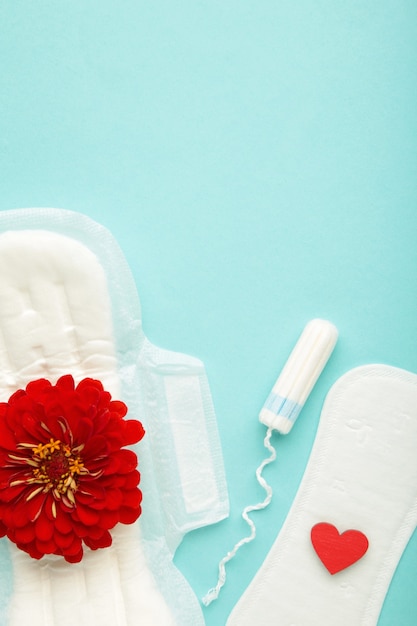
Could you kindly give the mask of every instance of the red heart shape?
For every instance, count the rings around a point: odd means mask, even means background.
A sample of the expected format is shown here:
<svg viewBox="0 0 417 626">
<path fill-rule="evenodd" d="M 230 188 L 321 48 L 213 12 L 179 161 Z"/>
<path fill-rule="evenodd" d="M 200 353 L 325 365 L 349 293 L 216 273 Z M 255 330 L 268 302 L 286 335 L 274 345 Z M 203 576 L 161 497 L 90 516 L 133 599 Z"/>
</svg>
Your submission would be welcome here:
<svg viewBox="0 0 417 626">
<path fill-rule="evenodd" d="M 369 544 L 367 537 L 361 532 L 357 530 L 348 530 L 340 534 L 336 527 L 328 523 L 323 522 L 315 525 L 311 531 L 311 540 L 314 548 L 318 556 L 327 569 L 332 575 L 350 566 L 359 560 L 367 551 Z"/>
</svg>

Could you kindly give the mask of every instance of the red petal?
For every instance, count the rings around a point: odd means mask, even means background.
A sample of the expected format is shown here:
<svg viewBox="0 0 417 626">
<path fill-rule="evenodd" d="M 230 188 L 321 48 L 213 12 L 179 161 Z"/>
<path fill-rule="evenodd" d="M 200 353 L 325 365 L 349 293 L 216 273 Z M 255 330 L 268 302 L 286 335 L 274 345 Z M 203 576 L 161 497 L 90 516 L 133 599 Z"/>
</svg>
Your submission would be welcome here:
<svg viewBox="0 0 417 626">
<path fill-rule="evenodd" d="M 44 555 L 44 553 L 39 551 L 36 546 L 35 542 L 31 543 L 27 545 L 23 544 L 21 544 L 17 542 L 16 544 L 18 548 L 26 552 L 33 558 L 37 559 L 37 560 L 41 559 Z"/>
<path fill-rule="evenodd" d="M 110 510 L 117 510 L 121 506 L 124 499 L 122 492 L 118 489 L 106 489 L 106 508 Z"/>
<path fill-rule="evenodd" d="M 32 442 L 39 441 L 45 438 L 45 434 L 43 430 L 40 425 L 39 420 L 30 413 L 29 412 L 25 412 L 21 420 L 21 425 L 26 433 L 30 434 L 29 442 L 34 441 Z M 26 436 L 25 440 L 27 441 L 28 437 Z"/>
<path fill-rule="evenodd" d="M 0 438 L 0 446 L 8 450 L 16 450 L 16 440 L 13 432 L 8 428 L 6 424 L 2 423 Z"/>
<path fill-rule="evenodd" d="M 123 494 L 123 506 L 126 507 L 138 508 L 142 500 L 142 495 L 141 490 L 135 489 L 133 490 L 125 491 Z"/>
<path fill-rule="evenodd" d="M 34 381 L 29 382 L 26 388 L 26 392 L 28 396 L 32 398 L 37 399 L 44 394 L 45 390 L 49 390 L 52 386 L 49 380 L 43 379 L 39 379 Z M 9 403 L 12 399 L 16 394 L 10 398 Z"/>
<path fill-rule="evenodd" d="M 115 400 L 114 400 L 109 403 L 109 409 L 112 413 L 115 412 L 118 416 L 122 418 L 123 417 L 127 414 L 128 410 L 128 409 L 125 403 L 121 401 Z"/>
<path fill-rule="evenodd" d="M 77 503 L 80 503 L 85 506 L 90 507 L 96 510 L 100 510 L 106 506 L 105 493 L 104 489 L 100 488 L 96 488 L 90 484 L 86 485 L 82 485 L 82 488 L 78 489 L 77 494 Z"/>
<path fill-rule="evenodd" d="M 41 541 L 40 539 L 36 538 L 34 543 L 35 543 L 37 550 L 43 554 L 54 554 L 57 548 L 55 541 L 52 538 L 48 541 Z"/>
<path fill-rule="evenodd" d="M 125 440 L 124 445 L 131 445 L 140 441 L 143 437 L 145 433 L 144 429 L 142 425 L 139 421 L 135 420 L 126 420 L 124 423 L 124 432 L 123 432 Z"/>
<path fill-rule="evenodd" d="M 111 394 L 107 391 L 103 390 L 100 394 L 98 405 L 97 405 L 100 410 L 104 410 L 102 409 L 108 410 L 110 405 L 111 399 Z"/>
<path fill-rule="evenodd" d="M 32 475 L 31 469 L 30 471 L 28 467 L 27 471 L 24 466 L 19 466 L 17 465 L 13 467 L 0 467 L 0 491 L 4 489 L 8 489 L 10 484 L 14 481 L 22 479 L 22 480 L 30 478 Z M 0 463 L 8 463 L 7 455 L 2 455 L 0 452 Z"/>
<path fill-rule="evenodd" d="M 72 428 L 73 434 L 76 441 L 80 443 L 85 443 L 91 436 L 93 432 L 93 425 L 92 420 L 85 417 L 82 417 L 78 422 L 76 426 Z"/>
<path fill-rule="evenodd" d="M 71 432 L 74 433 L 76 432 L 78 424 L 80 420 L 85 418 L 86 416 L 85 410 L 82 407 L 72 404 L 67 404 L 65 413 L 65 417 L 68 423 Z M 77 444 L 84 443 L 83 441 L 78 441 Z"/>
<path fill-rule="evenodd" d="M 17 485 L 0 490 L 0 499 L 4 502 L 8 503 L 17 498 L 23 491 L 28 489 L 28 487 L 26 484 Z"/>
<path fill-rule="evenodd" d="M 30 501 L 26 502 L 27 509 L 29 518 L 31 521 L 35 521 L 39 515 L 42 509 L 44 504 L 47 497 L 52 497 L 41 492 L 31 499 Z"/>
<path fill-rule="evenodd" d="M 8 505 L 2 505 L 0 511 L 1 518 L 4 524 L 7 529 L 10 529 L 15 527 L 13 516 L 13 507 L 12 507 Z"/>
<path fill-rule="evenodd" d="M 80 389 L 80 386 L 77 386 L 77 390 L 78 394 L 77 395 L 81 402 L 83 407 L 86 408 L 92 405 L 96 407 L 100 400 L 101 391 L 92 385 L 87 385 Z"/>
<path fill-rule="evenodd" d="M 73 557 L 77 556 L 80 552 L 81 550 L 81 556 L 82 554 L 82 544 L 81 540 L 77 537 L 74 537 L 73 543 L 65 550 L 65 556 L 73 556 Z"/>
<path fill-rule="evenodd" d="M 116 474 L 119 469 L 120 465 L 120 461 L 117 455 L 113 452 L 107 459 L 107 461 L 106 465 L 104 469 L 104 476 Z"/>
<path fill-rule="evenodd" d="M 26 504 L 24 500 L 22 500 L 15 505 L 10 506 L 10 516 L 12 519 L 13 528 L 17 528 L 25 526 L 31 521 L 28 512 Z"/>
<path fill-rule="evenodd" d="M 62 534 L 57 531 L 55 531 L 54 535 L 54 539 L 57 545 L 61 548 L 64 553 L 65 549 L 72 545 L 74 538 L 72 534 L 71 533 L 67 534 Z"/>
<path fill-rule="evenodd" d="M 119 513 L 116 511 L 102 510 L 100 514 L 99 526 L 104 529 L 110 529 L 114 527 L 118 523 L 119 519 Z"/>
<path fill-rule="evenodd" d="M 136 469 L 138 462 L 136 454 L 130 450 L 120 450 L 117 454 L 121 460 L 121 464 L 118 472 L 125 474 L 130 472 Z"/>
<path fill-rule="evenodd" d="M 138 463 L 136 454 L 132 451 L 123 449 L 124 450 L 119 450 L 112 453 L 109 459 L 108 465 L 104 471 L 105 475 L 115 473 L 127 474 L 136 469 Z"/>
<path fill-rule="evenodd" d="M 103 391 L 103 386 L 101 382 L 97 380 L 90 378 L 84 378 L 84 379 L 80 381 L 76 387 L 77 392 L 78 391 L 83 392 L 87 389 L 92 387 L 98 390 L 99 391 Z"/>
<path fill-rule="evenodd" d="M 64 556 L 65 560 L 70 563 L 77 563 L 81 561 L 83 556 L 83 550 L 82 548 L 74 555 L 67 555 L 65 552 Z"/>
<path fill-rule="evenodd" d="M 109 532 L 105 531 L 101 536 L 95 539 L 88 537 L 84 538 L 84 543 L 93 550 L 109 547 L 112 543 L 112 538 Z"/>
<path fill-rule="evenodd" d="M 110 432 L 106 432 L 106 439 L 108 444 L 109 452 L 119 450 L 124 444 L 125 446 L 123 434 L 120 428 L 116 431 Z"/>
<path fill-rule="evenodd" d="M 82 452 L 84 458 L 90 457 L 94 457 L 105 456 L 108 452 L 108 447 L 106 438 L 100 435 L 92 437 L 86 444 Z"/>
<path fill-rule="evenodd" d="M 96 540 L 100 538 L 106 530 L 97 526 L 92 526 L 88 528 L 88 533 L 84 539 L 84 542 L 87 537 L 92 540 Z"/>
<path fill-rule="evenodd" d="M 41 511 L 47 494 L 40 493 L 30 500 L 28 501 L 22 496 L 16 504 L 8 505 L 2 505 L 0 509 L 3 520 L 6 526 L 10 527 L 19 526 L 30 521 L 35 521 Z"/>
<path fill-rule="evenodd" d="M 58 379 L 58 380 L 55 386 L 61 390 L 68 392 L 74 391 L 75 385 L 72 375 L 64 375 Z"/>
<path fill-rule="evenodd" d="M 55 526 L 56 512 L 56 502 L 54 497 L 49 494 L 46 498 L 45 501 L 43 509 L 43 513 L 45 514 L 49 521 L 51 521 Z"/>
<path fill-rule="evenodd" d="M 100 477 L 100 484 L 105 488 L 119 488 L 123 489 L 126 482 L 126 474 L 112 474 L 106 474 Z"/>
<path fill-rule="evenodd" d="M 35 523 L 35 530 L 37 539 L 43 542 L 48 542 L 52 537 L 54 533 L 54 525 L 45 515 L 41 514 Z"/>
<path fill-rule="evenodd" d="M 107 411 L 101 411 L 95 414 L 91 418 L 94 424 L 94 430 L 97 435 L 101 434 L 107 430 L 110 419 L 110 413 Z M 107 431 L 105 435 L 107 436 Z"/>
<path fill-rule="evenodd" d="M 87 526 L 95 525 L 98 523 L 100 516 L 98 512 L 92 509 L 85 507 L 77 502 L 77 506 L 75 511 L 74 516 L 76 515 L 81 523 Z"/>
<path fill-rule="evenodd" d="M 35 539 L 35 527 L 31 524 L 21 528 L 16 528 L 13 532 L 16 543 L 20 543 L 27 544 L 31 542 Z"/>
<path fill-rule="evenodd" d="M 73 525 L 71 519 L 71 517 L 69 513 L 62 510 L 60 503 L 56 503 L 56 513 L 57 513 L 55 521 L 55 525 L 58 531 L 63 534 L 69 534 L 73 529 Z"/>
<path fill-rule="evenodd" d="M 140 507 L 137 509 L 133 509 L 125 507 L 122 507 L 119 512 L 120 516 L 120 522 L 126 524 L 131 524 L 135 522 L 138 518 L 140 515 L 141 511 Z"/>
<path fill-rule="evenodd" d="M 88 535 L 89 531 L 89 528 L 77 520 L 74 515 L 72 521 L 74 536 L 80 539 L 81 539 Z"/>
<path fill-rule="evenodd" d="M 134 471 L 126 475 L 125 474 L 124 488 L 127 489 L 131 489 L 136 488 L 140 481 L 140 475 L 139 471 L 135 470 Z"/>
<path fill-rule="evenodd" d="M 104 498 L 104 489 L 101 483 L 101 479 L 92 479 L 88 477 L 83 477 L 82 481 L 77 492 L 77 496 L 83 494 L 83 495 L 92 499 L 98 499 L 100 500 Z"/>
</svg>

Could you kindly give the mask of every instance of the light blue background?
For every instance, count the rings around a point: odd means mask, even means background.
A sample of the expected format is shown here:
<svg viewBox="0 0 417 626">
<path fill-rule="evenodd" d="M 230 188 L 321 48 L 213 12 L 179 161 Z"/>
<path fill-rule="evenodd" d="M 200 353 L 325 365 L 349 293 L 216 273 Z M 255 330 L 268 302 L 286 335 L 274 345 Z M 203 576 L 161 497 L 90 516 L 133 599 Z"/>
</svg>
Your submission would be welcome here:
<svg viewBox="0 0 417 626">
<path fill-rule="evenodd" d="M 417 3 L 413 0 L 180 0 L 99 0 L 3 1 L 0 6 L 0 210 L 40 205 L 81 211 L 110 228 L 124 250 L 136 279 L 142 303 L 145 332 L 154 344 L 196 355 L 205 361 L 218 417 L 231 500 L 231 519 L 187 537 L 175 560 L 200 597 L 216 582 L 218 561 L 248 529 L 240 518 L 242 507 L 263 497 L 253 472 L 263 457 L 263 430 L 256 417 L 279 371 L 307 320 L 320 316 L 332 320 L 341 331 L 337 348 L 289 438 L 277 438 L 278 461 L 264 473 L 276 492 L 270 509 L 256 516 L 258 540 L 243 549 L 228 569 L 228 581 L 219 600 L 205 611 L 207 626 L 220 626 L 260 566 L 289 509 L 313 442 L 323 400 L 332 383 L 352 366 L 378 361 L 417 372 L 417 78 Z M 417 536 L 413 538 L 396 573 L 378 625 L 416 626 L 417 620 Z"/>
</svg>

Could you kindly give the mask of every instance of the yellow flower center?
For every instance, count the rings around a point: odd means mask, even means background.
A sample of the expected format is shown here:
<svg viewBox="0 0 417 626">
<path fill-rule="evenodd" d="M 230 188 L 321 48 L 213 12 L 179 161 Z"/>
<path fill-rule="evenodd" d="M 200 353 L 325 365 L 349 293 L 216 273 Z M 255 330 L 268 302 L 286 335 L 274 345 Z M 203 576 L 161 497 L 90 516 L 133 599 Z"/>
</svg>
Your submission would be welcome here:
<svg viewBox="0 0 417 626">
<path fill-rule="evenodd" d="M 23 483 L 40 486 L 29 493 L 26 499 L 29 500 L 41 492 L 46 493 L 51 492 L 56 500 L 62 499 L 66 506 L 73 507 L 75 503 L 74 494 L 78 487 L 78 476 L 88 474 L 79 453 L 84 446 L 72 448 L 58 440 L 51 438 L 49 442 L 45 444 L 40 443 L 35 447 L 31 444 L 21 443 L 20 448 L 30 448 L 32 453 L 31 457 L 26 458 L 26 463 L 32 467 L 32 476 L 23 481 L 19 480 L 12 484 L 19 484 Z M 56 511 L 54 503 L 52 511 Z M 13 460 L 17 458 L 10 455 Z"/>
</svg>

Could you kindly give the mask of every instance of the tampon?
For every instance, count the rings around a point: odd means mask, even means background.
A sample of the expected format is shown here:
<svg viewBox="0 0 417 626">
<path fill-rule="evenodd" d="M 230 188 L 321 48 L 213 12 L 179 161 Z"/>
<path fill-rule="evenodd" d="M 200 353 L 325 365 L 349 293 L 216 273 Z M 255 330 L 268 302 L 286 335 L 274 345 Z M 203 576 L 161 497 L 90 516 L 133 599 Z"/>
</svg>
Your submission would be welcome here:
<svg viewBox="0 0 417 626">
<path fill-rule="evenodd" d="M 313 387 L 326 364 L 335 346 L 338 336 L 338 332 L 335 326 L 327 320 L 313 319 L 305 327 L 265 403 L 259 414 L 259 419 L 264 425 L 277 431 L 281 434 L 288 434 L 293 426 Z"/>
<path fill-rule="evenodd" d="M 265 446 L 271 454 L 261 464 L 256 471 L 256 477 L 259 483 L 266 493 L 265 500 L 255 505 L 248 506 L 242 511 L 242 516 L 249 526 L 251 531 L 249 535 L 240 540 L 219 562 L 218 579 L 216 586 L 209 590 L 202 600 L 203 604 L 207 606 L 214 600 L 218 598 L 220 592 L 226 581 L 226 564 L 235 557 L 238 550 L 244 545 L 253 541 L 256 535 L 256 528 L 254 523 L 247 514 L 264 509 L 270 504 L 272 497 L 272 488 L 261 475 L 264 467 L 274 461 L 276 457 L 276 452 L 270 441 L 274 429 L 281 434 L 288 434 L 300 412 L 320 374 L 324 368 L 333 350 L 337 340 L 338 332 L 335 326 L 326 320 L 318 319 L 313 319 L 306 326 L 294 348 L 264 405 L 259 415 L 260 421 L 268 427 L 264 441 Z"/>
</svg>

